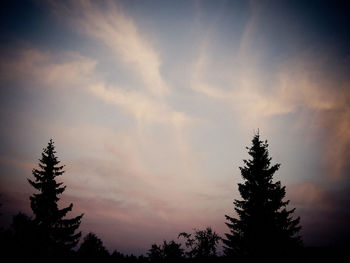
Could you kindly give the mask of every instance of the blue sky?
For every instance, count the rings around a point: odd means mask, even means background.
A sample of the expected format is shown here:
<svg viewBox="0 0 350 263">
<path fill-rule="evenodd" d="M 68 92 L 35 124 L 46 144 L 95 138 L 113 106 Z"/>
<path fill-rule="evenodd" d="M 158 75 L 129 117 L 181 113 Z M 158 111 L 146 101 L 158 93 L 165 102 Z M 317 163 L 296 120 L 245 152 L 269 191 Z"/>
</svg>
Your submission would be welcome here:
<svg viewBox="0 0 350 263">
<path fill-rule="evenodd" d="M 283 164 L 275 177 L 287 186 L 287 196 L 301 218 L 303 239 L 307 245 L 343 244 L 349 229 L 346 223 L 350 214 L 342 208 L 349 200 L 350 114 L 348 4 L 312 1 L 149 1 L 54 1 L 4 1 L 1 17 L 1 56 L 0 69 L 1 114 L 0 180 L 5 224 L 11 214 L 20 210 L 29 213 L 29 195 L 33 192 L 26 180 L 37 163 L 41 151 L 51 137 L 56 142 L 58 155 L 68 172 L 61 178 L 68 187 L 61 201 L 74 203 L 74 214 L 85 213 L 81 228 L 84 233 L 92 231 L 102 238 L 107 247 L 129 253 L 145 253 L 152 243 L 176 238 L 178 233 L 210 225 L 221 235 L 227 231 L 224 214 L 233 215 L 233 199 L 239 197 L 237 186 L 241 179 L 238 168 L 248 156 L 245 149 L 258 128 L 263 139 L 268 139 L 273 161 Z"/>
</svg>

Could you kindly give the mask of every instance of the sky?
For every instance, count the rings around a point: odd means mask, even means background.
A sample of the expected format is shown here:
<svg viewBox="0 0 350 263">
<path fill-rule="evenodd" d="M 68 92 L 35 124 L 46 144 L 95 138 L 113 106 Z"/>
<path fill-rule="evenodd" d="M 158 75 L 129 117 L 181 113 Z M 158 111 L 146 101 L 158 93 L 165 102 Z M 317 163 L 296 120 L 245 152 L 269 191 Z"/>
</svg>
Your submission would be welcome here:
<svg viewBox="0 0 350 263">
<path fill-rule="evenodd" d="M 282 163 L 274 178 L 286 186 L 286 198 L 290 200 L 289 208 L 296 207 L 295 216 L 301 216 L 303 243 L 308 246 L 340 246 L 349 244 L 350 156 L 350 5 L 339 1 L 146 1 L 33 0 L 29 1 L 2 1 L 0 10 L 0 161 L 1 225 L 8 225 L 12 215 L 21 211 L 31 215 L 29 197 L 36 191 L 26 182 L 51 137 L 54 141 L 58 156 L 67 171 L 60 179 L 67 186 L 59 205 L 74 204 L 70 217 L 84 213 L 80 228 L 84 235 L 91 231 L 101 238 L 107 248 L 125 253 L 145 254 L 152 244 L 177 238 L 178 233 L 211 226 L 221 236 L 228 232 L 224 215 L 234 216 L 233 199 L 240 198 L 237 184 L 243 182 L 238 168 L 248 156 L 246 149 L 258 129 L 263 140 L 268 140 L 272 163 Z"/>
</svg>

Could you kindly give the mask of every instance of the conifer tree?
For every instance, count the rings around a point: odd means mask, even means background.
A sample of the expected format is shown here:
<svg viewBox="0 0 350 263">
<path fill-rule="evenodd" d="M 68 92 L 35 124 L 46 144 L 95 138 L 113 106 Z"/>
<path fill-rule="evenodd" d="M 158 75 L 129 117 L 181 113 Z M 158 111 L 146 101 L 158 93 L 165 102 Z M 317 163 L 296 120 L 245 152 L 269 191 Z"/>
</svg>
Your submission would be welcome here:
<svg viewBox="0 0 350 263">
<path fill-rule="evenodd" d="M 223 241 L 224 243 L 224 251 L 226 255 L 247 256 L 252 256 L 273 259 L 278 254 L 298 248 L 301 244 L 301 238 L 298 234 L 301 227 L 299 225 L 300 218 L 293 219 L 293 213 L 296 209 L 287 210 L 288 201 L 283 200 L 286 193 L 285 186 L 281 186 L 281 181 L 273 182 L 273 175 L 279 169 L 280 164 L 271 165 L 271 159 L 269 156 L 267 140 L 264 142 L 260 140 L 259 131 L 254 137 L 250 148 L 247 147 L 249 155 L 251 156 L 251 160 L 244 160 L 244 166 L 239 168 L 244 181 L 243 185 L 238 183 L 238 187 L 242 200 L 234 200 L 235 210 L 237 214 L 237 218 L 235 218 L 225 215 L 230 232 Z"/>
<path fill-rule="evenodd" d="M 34 214 L 34 221 L 40 231 L 40 236 L 43 248 L 47 250 L 43 254 L 61 253 L 64 251 L 69 251 L 77 245 L 82 232 L 75 233 L 79 226 L 83 215 L 68 219 L 66 217 L 67 213 L 72 210 L 73 204 L 71 204 L 67 207 L 59 209 L 58 205 L 59 197 L 64 191 L 66 187 L 62 185 L 62 182 L 56 182 L 56 177 L 61 175 L 65 172 L 56 155 L 54 143 L 51 138 L 47 147 L 43 149 L 42 156 L 39 162 L 39 169 L 33 169 L 32 172 L 35 180 L 28 179 L 29 183 L 39 192 L 34 194 L 30 197 L 31 207 Z"/>
</svg>

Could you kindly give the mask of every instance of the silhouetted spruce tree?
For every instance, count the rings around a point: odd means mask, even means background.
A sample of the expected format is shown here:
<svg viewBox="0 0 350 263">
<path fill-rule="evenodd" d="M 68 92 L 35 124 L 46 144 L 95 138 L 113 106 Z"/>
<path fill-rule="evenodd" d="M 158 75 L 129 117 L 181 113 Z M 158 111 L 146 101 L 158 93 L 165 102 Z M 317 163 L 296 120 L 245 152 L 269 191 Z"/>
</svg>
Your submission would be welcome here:
<svg viewBox="0 0 350 263">
<path fill-rule="evenodd" d="M 271 158 L 269 157 L 267 141 L 260 141 L 259 131 L 254 137 L 250 148 L 247 147 L 249 155 L 251 156 L 251 160 L 244 160 L 244 167 L 239 167 L 243 178 L 245 180 L 243 184 L 237 184 L 242 200 L 234 200 L 235 210 L 239 217 L 235 218 L 225 215 L 230 232 L 223 241 L 224 243 L 224 251 L 227 256 L 233 255 L 240 256 L 250 256 L 268 258 L 274 259 L 279 254 L 298 248 L 301 244 L 301 238 L 298 234 L 301 227 L 299 225 L 300 218 L 293 219 L 292 215 L 295 209 L 287 210 L 288 201 L 284 201 L 285 193 L 285 186 L 282 187 L 280 181 L 274 182 L 272 181 L 274 173 L 279 169 L 280 164 L 271 165 Z"/>
<path fill-rule="evenodd" d="M 59 209 L 58 205 L 59 197 L 64 191 L 67 186 L 62 186 L 63 183 L 56 182 L 56 177 L 61 175 L 64 173 L 63 166 L 61 166 L 56 154 L 54 143 L 51 138 L 47 147 L 43 150 L 41 159 L 39 161 L 39 169 L 33 169 L 32 171 L 35 181 L 28 179 L 29 182 L 39 193 L 34 194 L 30 197 L 31 205 L 34 215 L 34 220 L 39 230 L 39 234 L 41 239 L 43 252 L 46 256 L 52 256 L 58 254 L 62 255 L 64 252 L 68 252 L 77 245 L 82 232 L 75 233 L 79 226 L 83 215 L 68 219 L 65 218 L 68 212 L 72 210 L 73 203 L 67 207 Z"/>
</svg>

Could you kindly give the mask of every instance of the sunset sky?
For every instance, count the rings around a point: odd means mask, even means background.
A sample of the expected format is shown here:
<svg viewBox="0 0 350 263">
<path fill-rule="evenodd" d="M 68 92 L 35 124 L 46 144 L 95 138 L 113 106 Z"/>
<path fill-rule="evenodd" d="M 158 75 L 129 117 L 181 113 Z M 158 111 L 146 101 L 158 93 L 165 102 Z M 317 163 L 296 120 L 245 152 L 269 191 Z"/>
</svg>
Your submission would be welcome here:
<svg viewBox="0 0 350 263">
<path fill-rule="evenodd" d="M 32 178 L 31 170 L 37 166 L 42 151 L 51 137 L 55 142 L 58 157 L 67 171 L 60 179 L 68 186 L 62 197 L 62 206 L 70 202 L 74 204 L 72 215 L 85 214 L 80 228 L 85 234 L 91 231 L 101 238 L 107 248 L 125 253 L 144 254 L 152 244 L 177 238 L 179 232 L 211 226 L 220 236 L 227 232 L 224 214 L 234 216 L 233 200 L 240 197 L 237 186 L 242 180 L 238 167 L 242 166 L 255 131 L 260 130 L 261 137 L 268 140 L 273 163 L 282 163 L 275 177 L 285 185 L 291 208 L 296 207 L 295 215 L 301 217 L 302 233 L 305 245 L 342 245 L 350 241 L 350 62 L 350 6 L 341 2 L 315 1 L 91 1 L 40 1 L 2 1 L 0 20 L 0 196 L 2 225 L 7 226 L 13 214 L 22 211 L 31 215 L 29 196 L 35 192 L 25 178 Z"/>
</svg>

